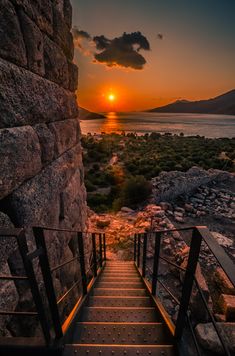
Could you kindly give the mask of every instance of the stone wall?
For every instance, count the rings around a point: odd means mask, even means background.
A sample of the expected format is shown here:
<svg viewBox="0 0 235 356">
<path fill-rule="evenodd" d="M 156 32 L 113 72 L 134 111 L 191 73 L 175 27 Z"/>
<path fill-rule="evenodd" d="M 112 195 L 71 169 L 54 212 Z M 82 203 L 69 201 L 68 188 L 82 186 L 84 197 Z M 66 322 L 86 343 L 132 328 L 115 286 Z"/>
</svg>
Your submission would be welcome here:
<svg viewBox="0 0 235 356">
<path fill-rule="evenodd" d="M 0 227 L 4 226 L 27 227 L 35 225 L 84 230 L 86 225 L 86 195 L 80 138 L 81 137 L 76 96 L 78 77 L 78 69 L 73 62 L 74 49 L 71 31 L 72 21 L 72 8 L 69 0 L 0 0 L 0 166 Z M 60 262 L 65 257 L 72 257 L 71 236 L 55 233 L 48 237 L 49 254 L 54 263 Z M 0 240 L 0 273 L 16 273 L 19 268 L 15 254 L 16 246 L 13 241 L 5 238 Z M 8 303 L 7 309 L 19 308 L 19 304 L 26 297 L 10 282 L 0 285 L 1 300 L 0 305 L 1 310 Z M 67 275 L 56 275 L 58 292 L 63 291 L 76 276 L 69 271 Z M 6 328 L 2 333 L 15 334 L 12 330 Z M 5 321 L 1 320 L 0 329 L 4 330 Z M 33 243 L 32 237 L 29 232 L 28 240 Z"/>
<path fill-rule="evenodd" d="M 196 191 L 199 186 L 205 185 L 212 181 L 216 181 L 220 182 L 230 178 L 230 173 L 213 169 L 207 171 L 196 166 L 190 169 L 186 172 L 174 171 L 168 172 L 164 172 L 160 173 L 158 177 L 152 179 L 153 191 L 153 196 L 156 203 L 163 202 L 171 202 L 175 199 L 182 195 L 186 196 L 190 195 Z"/>
</svg>

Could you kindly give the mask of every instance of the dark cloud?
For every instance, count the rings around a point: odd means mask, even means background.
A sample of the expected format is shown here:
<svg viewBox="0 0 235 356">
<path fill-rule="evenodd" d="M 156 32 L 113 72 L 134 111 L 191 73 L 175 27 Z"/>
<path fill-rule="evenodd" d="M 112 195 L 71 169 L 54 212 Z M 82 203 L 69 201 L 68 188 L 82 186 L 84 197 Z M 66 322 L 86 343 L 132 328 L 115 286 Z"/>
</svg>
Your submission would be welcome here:
<svg viewBox="0 0 235 356">
<path fill-rule="evenodd" d="M 146 62 L 145 58 L 138 51 L 142 50 L 150 51 L 150 45 L 146 37 L 141 34 L 141 32 L 135 32 L 130 34 L 125 33 L 120 37 L 115 38 L 111 40 L 103 36 L 97 36 L 93 38 L 96 45 L 97 50 L 103 51 L 94 55 L 96 61 L 105 64 L 110 67 L 117 66 L 139 70 L 143 69 Z"/>
<path fill-rule="evenodd" d="M 75 40 L 80 39 L 92 40 L 92 38 L 88 32 L 81 30 L 80 30 L 76 27 L 74 27 L 72 31 L 73 32 L 73 36 Z"/>
<path fill-rule="evenodd" d="M 146 62 L 146 61 L 142 54 L 139 53 L 141 50 L 150 51 L 150 45 L 146 37 L 140 32 L 134 32 L 129 34 L 125 33 L 121 36 L 113 39 L 109 39 L 103 35 L 92 37 L 88 32 L 79 30 L 76 26 L 73 30 L 74 41 L 75 45 L 83 54 L 88 55 L 92 55 L 94 58 L 94 62 L 99 63 L 105 64 L 109 67 L 120 66 L 118 67 L 131 68 L 137 70 L 142 70 Z"/>
</svg>

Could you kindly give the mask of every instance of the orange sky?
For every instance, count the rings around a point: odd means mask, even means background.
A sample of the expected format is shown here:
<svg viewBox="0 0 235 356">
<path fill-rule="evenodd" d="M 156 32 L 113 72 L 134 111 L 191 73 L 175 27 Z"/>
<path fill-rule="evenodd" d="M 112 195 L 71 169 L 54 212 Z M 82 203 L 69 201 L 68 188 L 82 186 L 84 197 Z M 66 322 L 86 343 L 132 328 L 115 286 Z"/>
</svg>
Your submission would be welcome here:
<svg viewBox="0 0 235 356">
<path fill-rule="evenodd" d="M 235 72 L 234 68 L 235 58 L 235 1 L 206 0 L 198 0 L 189 4 L 188 0 L 183 0 L 176 6 L 175 1 L 162 1 L 150 0 L 147 7 L 146 2 L 138 0 L 121 0 L 117 3 L 104 0 L 97 1 L 93 0 L 82 1 L 72 0 L 74 11 L 74 24 L 93 36 L 102 34 L 111 39 L 125 32 L 130 33 L 137 30 L 144 34 L 150 43 L 152 51 L 140 51 L 147 63 L 142 70 L 132 70 L 115 67 L 109 68 L 103 64 L 94 64 L 92 56 L 85 56 L 75 49 L 75 61 L 79 68 L 79 81 L 78 100 L 80 105 L 92 111 L 100 112 L 109 111 L 136 111 L 154 108 L 179 99 L 198 100 L 213 97 L 235 88 Z M 116 97 L 115 102 L 111 103 L 106 98 L 111 91 Z M 163 41 L 157 38 L 158 31 L 164 34 Z"/>
</svg>

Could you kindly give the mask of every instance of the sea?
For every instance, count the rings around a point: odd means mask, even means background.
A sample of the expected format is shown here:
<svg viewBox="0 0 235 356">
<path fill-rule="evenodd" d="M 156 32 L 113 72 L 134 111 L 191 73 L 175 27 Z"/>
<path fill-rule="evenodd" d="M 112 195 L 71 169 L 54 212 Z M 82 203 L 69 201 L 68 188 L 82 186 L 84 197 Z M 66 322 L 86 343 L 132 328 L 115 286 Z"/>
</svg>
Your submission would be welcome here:
<svg viewBox="0 0 235 356">
<path fill-rule="evenodd" d="M 225 137 L 230 138 L 235 137 L 235 116 L 229 115 L 200 114 L 160 113 L 138 112 L 124 113 L 109 112 L 104 114 L 105 117 L 91 120 L 81 120 L 81 129 L 83 134 L 98 134 L 103 132 L 108 133 L 116 132 L 117 133 L 136 133 L 139 135 L 147 133 L 156 132 L 163 134 L 165 133 L 178 134 L 182 133 L 186 136 L 196 136 L 194 135 L 204 136 L 210 138 L 216 138 Z"/>
</svg>

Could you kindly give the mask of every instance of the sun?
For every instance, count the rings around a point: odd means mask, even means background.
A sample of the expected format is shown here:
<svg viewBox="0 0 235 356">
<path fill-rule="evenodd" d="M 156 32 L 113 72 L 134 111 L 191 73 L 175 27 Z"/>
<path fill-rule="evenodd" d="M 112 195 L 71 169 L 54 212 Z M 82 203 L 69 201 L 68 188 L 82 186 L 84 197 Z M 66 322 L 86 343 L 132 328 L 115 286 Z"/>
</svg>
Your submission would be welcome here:
<svg viewBox="0 0 235 356">
<path fill-rule="evenodd" d="M 108 95 L 108 99 L 110 102 L 114 102 L 116 98 L 114 94 L 110 94 Z"/>
</svg>

